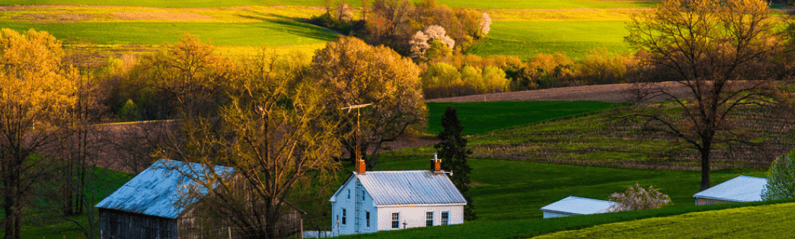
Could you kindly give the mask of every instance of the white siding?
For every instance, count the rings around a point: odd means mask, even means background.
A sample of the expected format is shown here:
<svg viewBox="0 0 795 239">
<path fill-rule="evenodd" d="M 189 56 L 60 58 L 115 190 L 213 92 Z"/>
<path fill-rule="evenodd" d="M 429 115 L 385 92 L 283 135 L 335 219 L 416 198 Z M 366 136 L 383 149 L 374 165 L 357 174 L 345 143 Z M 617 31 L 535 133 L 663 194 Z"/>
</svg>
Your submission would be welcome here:
<svg viewBox="0 0 795 239">
<path fill-rule="evenodd" d="M 412 206 L 408 205 L 404 206 L 397 206 L 387 205 L 378 207 L 378 231 L 404 229 L 404 222 L 406 223 L 405 228 L 424 227 L 426 226 L 426 212 L 433 211 L 434 213 L 434 226 L 441 225 L 441 218 L 442 212 L 447 211 L 449 212 L 449 219 L 448 224 L 450 225 L 463 223 L 463 206 L 434 205 Z M 395 212 L 400 213 L 399 229 L 392 229 L 392 213 Z"/>
<path fill-rule="evenodd" d="M 340 232 L 343 235 L 356 234 L 356 222 L 359 221 L 359 233 L 368 233 L 377 232 L 378 219 L 377 218 L 377 211 L 373 204 L 372 196 L 365 191 L 356 192 L 356 186 L 357 180 L 355 177 L 342 187 L 335 199 L 336 202 L 332 202 L 332 227 L 333 235 L 339 235 Z M 345 224 L 342 224 L 342 209 L 345 209 L 347 215 Z M 366 212 L 370 212 L 370 228 L 367 227 L 366 216 Z M 359 211 L 357 216 L 356 207 L 356 201 L 362 202 Z M 362 193 L 364 193 L 365 199 L 362 201 Z M 348 198 L 348 190 L 350 190 L 350 198 Z M 364 190 L 363 186 L 358 190 Z"/>
</svg>

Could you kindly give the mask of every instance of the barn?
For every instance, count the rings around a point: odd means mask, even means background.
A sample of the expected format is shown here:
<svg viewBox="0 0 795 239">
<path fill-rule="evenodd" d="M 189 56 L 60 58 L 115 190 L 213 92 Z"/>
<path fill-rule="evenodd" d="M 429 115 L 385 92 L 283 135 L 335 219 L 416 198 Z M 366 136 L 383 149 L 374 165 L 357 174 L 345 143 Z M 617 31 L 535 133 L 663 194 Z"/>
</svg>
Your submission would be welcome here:
<svg viewBox="0 0 795 239">
<path fill-rule="evenodd" d="M 737 202 L 744 202 L 761 201 L 762 190 L 767 186 L 767 179 L 763 178 L 744 176 L 741 175 L 693 195 L 696 205 L 702 205 Z"/>
<path fill-rule="evenodd" d="M 549 218 L 570 216 L 579 215 L 595 214 L 608 212 L 609 207 L 616 204 L 615 202 L 571 196 L 570 196 L 540 208 L 543 213 L 543 218 Z"/>
<path fill-rule="evenodd" d="M 201 164 L 162 159 L 153 164 L 95 206 L 99 212 L 99 227 L 104 239 L 151 238 L 165 239 L 174 238 L 212 238 L 220 236 L 224 238 L 233 233 L 231 228 L 223 229 L 226 224 L 224 218 L 209 218 L 195 215 L 194 210 L 200 202 L 186 203 L 180 205 L 188 205 L 183 207 L 176 204 L 179 200 L 181 188 L 195 183 L 183 174 L 187 172 L 197 172 L 204 168 Z M 300 236 L 301 231 L 300 224 L 301 210 L 294 209 L 282 217 L 284 223 L 279 225 L 282 231 L 288 231 L 290 236 Z M 234 168 L 215 166 L 213 170 L 220 174 L 233 172 Z"/>
<path fill-rule="evenodd" d="M 440 170 L 441 159 L 431 159 L 432 166 L 430 170 L 382 171 L 366 171 L 365 162 L 360 159 L 356 170 L 334 194 L 329 200 L 332 204 L 332 232 L 333 236 L 350 234 L 369 233 L 387 230 L 397 230 L 418 227 L 459 224 L 463 224 L 463 209 L 467 202 L 449 178 L 446 172 Z"/>
</svg>

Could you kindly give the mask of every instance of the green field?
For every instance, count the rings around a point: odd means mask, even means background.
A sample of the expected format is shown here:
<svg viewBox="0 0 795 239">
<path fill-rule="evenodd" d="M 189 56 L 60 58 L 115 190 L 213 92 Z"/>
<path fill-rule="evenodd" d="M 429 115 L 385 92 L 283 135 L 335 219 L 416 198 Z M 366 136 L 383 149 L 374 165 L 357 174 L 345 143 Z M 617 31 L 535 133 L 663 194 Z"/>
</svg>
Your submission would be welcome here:
<svg viewBox="0 0 795 239">
<path fill-rule="evenodd" d="M 66 4 L 64 1 L 52 0 L 5 0 L 1 5 L 45 5 L 59 4 L 82 5 L 103 5 L 126 6 L 135 6 L 177 8 L 216 7 L 247 6 L 323 6 L 324 2 L 321 0 L 230 0 L 226 1 L 222 0 L 172 0 L 168 1 L 156 0 L 141 0 L 137 1 L 117 0 L 69 0 Z M 645 8 L 655 5 L 656 1 L 632 1 L 566 0 L 542 0 L 522 1 L 508 0 L 486 1 L 448 0 L 438 0 L 439 3 L 454 7 L 489 9 L 550 9 L 573 8 Z M 361 1 L 348 1 L 348 3 L 354 6 L 360 6 Z"/>
<path fill-rule="evenodd" d="M 539 239 L 554 238 L 695 238 L 788 238 L 792 237 L 792 224 L 795 220 L 791 213 L 795 208 L 795 203 L 784 203 L 779 204 L 737 208 L 702 212 L 696 212 L 673 216 L 652 218 L 632 221 L 599 225 L 581 230 L 566 231 L 535 237 Z"/>
<path fill-rule="evenodd" d="M 485 40 L 469 49 L 468 53 L 484 56 L 496 54 L 513 55 L 524 59 L 540 53 L 552 54 L 558 52 L 565 52 L 567 56 L 577 59 L 582 58 L 595 48 L 605 48 L 612 52 L 623 54 L 631 53 L 630 46 L 623 41 L 623 37 L 629 34 L 625 27 L 625 22 L 607 21 L 584 21 L 538 22 L 518 21 L 504 22 L 494 21 L 489 35 Z"/>
<path fill-rule="evenodd" d="M 463 135 L 473 135 L 516 126 L 532 124 L 562 118 L 572 117 L 605 110 L 617 105 L 612 103 L 584 101 L 505 101 L 501 102 L 482 102 L 460 103 L 426 103 L 429 112 L 427 133 L 436 135 L 442 130 L 441 123 L 441 118 L 449 105 L 457 109 L 458 116 L 464 127 Z"/>
<path fill-rule="evenodd" d="M 175 43 L 186 33 L 198 35 L 202 41 L 210 41 L 213 45 L 234 46 L 283 46 L 319 44 L 339 38 L 335 32 L 304 23 L 267 21 L 254 23 L 225 23 L 209 22 L 205 23 L 189 22 L 158 22 L 136 23 L 109 22 L 95 23 L 2 23 L 2 27 L 9 28 L 20 31 L 25 31 L 32 28 L 38 31 L 47 31 L 59 39 L 67 39 L 71 37 L 79 39 L 92 40 L 95 44 L 108 45 L 154 45 L 166 43 Z"/>
</svg>

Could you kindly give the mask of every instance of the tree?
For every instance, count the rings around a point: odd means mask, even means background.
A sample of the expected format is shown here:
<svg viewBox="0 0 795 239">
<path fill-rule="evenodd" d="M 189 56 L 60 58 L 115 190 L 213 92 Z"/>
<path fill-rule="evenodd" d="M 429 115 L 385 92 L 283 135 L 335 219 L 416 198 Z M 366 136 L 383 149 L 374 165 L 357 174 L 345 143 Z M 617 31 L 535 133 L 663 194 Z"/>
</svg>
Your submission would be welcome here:
<svg viewBox="0 0 795 239">
<path fill-rule="evenodd" d="M 171 117 L 184 114 L 215 115 L 225 99 L 226 88 L 233 77 L 235 70 L 231 60 L 220 55 L 215 52 L 215 47 L 209 44 L 202 43 L 197 36 L 188 34 L 181 38 L 179 43 L 173 44 L 165 44 L 165 49 L 150 55 L 145 55 L 132 70 L 131 74 L 135 81 L 143 82 L 147 89 L 156 91 L 155 97 L 163 97 L 162 101 L 155 101 L 150 103 L 167 105 L 168 112 L 163 112 L 161 118 Z"/>
<path fill-rule="evenodd" d="M 702 177 L 701 191 L 710 187 L 709 177 L 711 152 L 720 139 L 741 133 L 732 130 L 732 118 L 738 108 L 753 105 L 770 105 L 776 102 L 765 96 L 771 95 L 775 87 L 770 72 L 770 59 L 779 49 L 779 33 L 775 30 L 777 22 L 772 19 L 767 4 L 760 0 L 668 0 L 655 7 L 653 11 L 635 15 L 627 27 L 631 34 L 624 39 L 638 49 L 648 52 L 651 56 L 646 63 L 667 71 L 676 82 L 687 87 L 692 94 L 692 100 L 677 97 L 665 88 L 648 89 L 645 97 L 668 97 L 677 108 L 681 109 L 681 115 L 662 112 L 665 104 L 657 105 L 659 110 L 636 115 L 647 119 L 646 128 L 679 138 L 700 153 Z"/>
<path fill-rule="evenodd" d="M 456 107 L 448 106 L 442 118 L 442 125 L 444 129 L 436 137 L 442 141 L 433 146 L 438 152 L 442 162 L 441 169 L 452 172 L 451 180 L 467 201 L 467 204 L 464 209 L 464 216 L 465 220 L 475 220 L 476 216 L 474 209 L 473 202 L 469 193 L 469 189 L 471 168 L 467 162 L 467 157 L 472 154 L 472 151 L 466 148 L 467 139 L 462 136 L 463 127 L 457 115 Z"/>
<path fill-rule="evenodd" d="M 490 31 L 490 26 L 492 22 L 492 20 L 488 14 L 487 13 L 483 13 L 481 19 L 478 24 L 479 28 L 479 33 L 478 35 L 482 37 L 483 36 L 487 35 Z"/>
<path fill-rule="evenodd" d="M 609 207 L 608 211 L 621 211 L 640 210 L 661 208 L 672 203 L 668 195 L 660 193 L 659 190 L 650 185 L 648 189 L 642 187 L 641 188 L 637 182 L 634 186 L 630 187 L 623 193 L 616 192 L 610 195 L 609 201 L 617 203 Z"/>
<path fill-rule="evenodd" d="M 288 204 L 287 200 L 296 185 L 306 185 L 322 179 L 333 179 L 340 165 L 331 158 L 340 153 L 339 140 L 335 134 L 338 123 L 327 115 L 327 105 L 322 103 L 330 97 L 317 81 L 303 81 L 301 75 L 305 70 L 304 60 L 292 57 L 281 58 L 271 53 L 263 52 L 256 58 L 246 62 L 245 70 L 240 78 L 234 82 L 229 104 L 221 108 L 219 117 L 185 117 L 182 129 L 184 142 L 167 150 L 165 156 L 200 163 L 205 167 L 179 171 L 198 183 L 181 196 L 181 202 L 200 202 L 202 206 L 197 213 L 208 213 L 222 218 L 233 227 L 240 238 L 276 238 L 283 237 L 276 228 Z M 217 165 L 232 167 L 236 173 L 231 175 L 226 171 L 210 170 Z"/>
<path fill-rule="evenodd" d="M 351 162 L 360 157 L 366 161 L 369 170 L 377 163 L 377 152 L 383 148 L 384 144 L 419 131 L 424 124 L 427 110 L 423 99 L 418 67 L 409 59 L 401 56 L 391 49 L 384 46 L 373 47 L 356 38 L 349 37 L 327 43 L 326 48 L 317 52 L 312 62 L 313 77 L 331 92 L 331 97 L 326 100 L 329 109 L 336 109 L 330 113 L 342 121 L 337 133 L 341 136 L 344 147 L 350 154 Z M 341 108 L 361 104 L 372 104 L 371 107 L 360 109 L 361 114 L 358 118 L 361 126 L 360 137 L 355 137 L 354 133 L 357 126 L 357 113 L 344 112 Z M 368 156 L 368 149 L 372 153 Z"/>
<path fill-rule="evenodd" d="M 767 183 L 761 194 L 762 200 L 775 200 L 780 199 L 795 198 L 795 150 L 788 152 L 787 155 L 778 157 L 773 163 L 767 173 Z"/>
<path fill-rule="evenodd" d="M 64 52 L 59 41 L 48 33 L 29 30 L 23 34 L 4 28 L 0 33 L 0 182 L 2 186 L 2 205 L 5 215 L 4 225 L 5 238 L 20 238 L 20 231 L 22 223 L 22 214 L 27 196 L 32 192 L 32 186 L 47 172 L 46 157 L 39 154 L 58 140 L 61 125 L 66 122 L 69 115 L 68 111 L 76 102 L 74 93 L 76 80 L 79 76 L 75 69 L 61 62 Z"/>
</svg>

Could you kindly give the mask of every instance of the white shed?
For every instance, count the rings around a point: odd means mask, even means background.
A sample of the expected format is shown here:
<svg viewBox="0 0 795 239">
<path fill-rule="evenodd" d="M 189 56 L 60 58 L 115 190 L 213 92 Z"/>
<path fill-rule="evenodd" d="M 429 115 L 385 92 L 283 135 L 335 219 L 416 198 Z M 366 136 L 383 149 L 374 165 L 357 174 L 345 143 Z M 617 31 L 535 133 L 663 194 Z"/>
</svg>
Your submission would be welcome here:
<svg viewBox="0 0 795 239">
<path fill-rule="evenodd" d="M 468 203 L 454 185 L 445 172 L 439 170 L 440 160 L 432 160 L 436 165 L 430 170 L 388 171 L 364 171 L 365 166 L 363 160 L 358 160 L 357 169 L 335 193 L 329 200 L 332 204 L 332 235 L 369 233 L 386 230 L 396 230 L 408 228 L 458 224 L 463 224 L 463 207 Z"/>
<path fill-rule="evenodd" d="M 767 183 L 767 179 L 763 178 L 744 176 L 741 175 L 693 195 L 696 205 L 700 205 L 735 202 L 744 202 L 761 201 L 761 194 Z"/>
<path fill-rule="evenodd" d="M 616 203 L 615 202 L 572 196 L 570 196 L 543 207 L 541 209 L 543 213 L 543 218 L 549 218 L 570 216 L 577 215 L 595 214 L 608 212 L 608 208 Z"/>
</svg>

